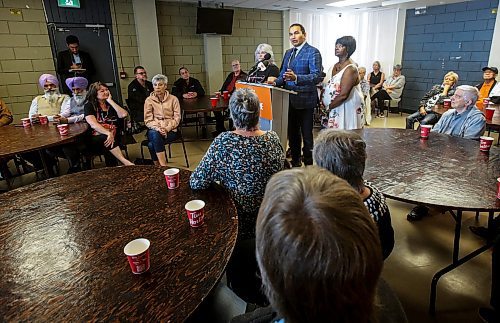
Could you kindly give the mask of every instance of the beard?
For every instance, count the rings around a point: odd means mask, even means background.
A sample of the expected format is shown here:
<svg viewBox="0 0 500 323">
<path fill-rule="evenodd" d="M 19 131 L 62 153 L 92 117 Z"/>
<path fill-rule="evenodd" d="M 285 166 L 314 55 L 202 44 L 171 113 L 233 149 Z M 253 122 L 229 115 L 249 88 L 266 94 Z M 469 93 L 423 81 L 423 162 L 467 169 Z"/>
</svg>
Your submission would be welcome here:
<svg viewBox="0 0 500 323">
<path fill-rule="evenodd" d="M 59 94 L 57 90 L 46 90 L 45 93 L 45 97 L 51 104 L 56 102 Z"/>
<path fill-rule="evenodd" d="M 86 95 L 84 92 L 83 94 L 73 95 L 73 98 L 78 106 L 84 105 L 82 104 L 84 103 L 86 99 Z"/>
</svg>

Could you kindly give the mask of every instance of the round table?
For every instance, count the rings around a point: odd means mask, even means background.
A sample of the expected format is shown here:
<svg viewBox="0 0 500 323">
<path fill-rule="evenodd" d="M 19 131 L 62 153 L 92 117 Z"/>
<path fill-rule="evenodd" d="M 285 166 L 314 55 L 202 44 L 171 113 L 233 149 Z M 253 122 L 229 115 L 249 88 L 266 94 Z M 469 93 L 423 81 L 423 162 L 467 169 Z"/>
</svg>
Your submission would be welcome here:
<svg viewBox="0 0 500 323">
<path fill-rule="evenodd" d="M 431 132 L 427 140 L 420 138 L 418 131 L 402 129 L 369 129 L 358 130 L 366 143 L 367 159 L 364 179 L 374 183 L 377 188 L 381 190 L 386 197 L 410 203 L 437 207 L 450 213 L 455 221 L 455 233 L 452 258 L 452 263 L 435 274 L 431 283 L 429 311 L 434 314 L 438 281 L 440 277 L 490 248 L 490 242 L 459 259 L 462 214 L 464 210 L 489 212 L 489 223 L 495 212 L 500 211 L 500 199 L 496 199 L 497 179 L 500 175 L 500 149 L 492 146 L 489 153 L 480 152 L 478 141 Z"/>
<path fill-rule="evenodd" d="M 0 321 L 166 321 L 179 322 L 185 320 L 196 308 L 219 280 L 231 255 L 237 236 L 237 215 L 235 207 L 228 194 L 216 187 L 203 191 L 192 191 L 189 186 L 190 171 L 181 170 L 179 189 L 167 190 L 162 168 L 154 166 L 130 166 L 94 170 L 60 177 L 26 186 L 0 195 L 0 256 L 2 267 L 0 274 Z M 132 274 L 123 249 L 127 242 L 140 237 L 150 239 L 151 265 L 149 272 L 139 275 Z M 185 203 L 193 199 L 201 199 L 206 202 L 204 226 L 191 229 L 184 208 Z"/>
</svg>

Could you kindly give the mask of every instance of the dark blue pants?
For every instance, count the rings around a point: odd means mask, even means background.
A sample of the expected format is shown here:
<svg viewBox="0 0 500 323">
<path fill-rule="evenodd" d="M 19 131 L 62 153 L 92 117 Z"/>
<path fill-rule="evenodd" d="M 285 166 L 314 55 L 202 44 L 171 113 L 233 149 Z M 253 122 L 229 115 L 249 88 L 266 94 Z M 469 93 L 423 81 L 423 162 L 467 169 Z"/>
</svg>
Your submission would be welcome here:
<svg viewBox="0 0 500 323">
<path fill-rule="evenodd" d="M 288 136 L 290 148 L 291 149 L 292 161 L 296 163 L 300 162 L 302 139 L 303 141 L 303 151 L 304 163 L 307 165 L 312 165 L 313 135 L 313 115 L 314 109 L 310 108 L 302 109 L 296 109 L 290 104 L 288 116 Z"/>
<path fill-rule="evenodd" d="M 417 120 L 422 125 L 432 125 L 436 124 L 439 120 L 439 115 L 436 114 L 432 112 L 428 112 L 425 116 L 421 115 L 419 111 L 416 111 L 416 112 L 410 115 L 406 118 L 406 129 L 414 129 L 414 124 Z"/>
<path fill-rule="evenodd" d="M 147 133 L 148 140 L 149 140 L 148 146 L 153 162 L 158 160 L 156 153 L 160 153 L 165 151 L 165 145 L 175 140 L 178 136 L 178 132 L 174 131 L 168 132 L 166 137 L 161 134 L 157 130 L 149 129 Z"/>
</svg>

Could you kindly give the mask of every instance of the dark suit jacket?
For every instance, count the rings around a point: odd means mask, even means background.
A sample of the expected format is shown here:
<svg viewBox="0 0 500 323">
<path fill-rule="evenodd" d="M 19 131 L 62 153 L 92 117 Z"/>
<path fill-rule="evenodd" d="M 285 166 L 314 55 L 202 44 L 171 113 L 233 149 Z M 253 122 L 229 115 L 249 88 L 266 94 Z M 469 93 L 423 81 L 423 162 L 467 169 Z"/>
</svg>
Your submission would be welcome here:
<svg viewBox="0 0 500 323">
<path fill-rule="evenodd" d="M 280 75 L 276 80 L 276 86 L 282 86 L 286 89 L 298 92 L 298 95 L 289 95 L 290 104 L 296 109 L 312 109 L 316 107 L 319 99 L 316 85 L 323 80 L 322 73 L 323 69 L 322 62 L 322 58 L 319 50 L 307 43 L 305 43 L 301 50 L 300 50 L 291 64 L 289 64 L 293 48 L 286 51 L 281 68 Z M 292 81 L 285 82 L 283 77 L 287 69 L 292 69 L 297 76 L 296 82 Z"/>
<path fill-rule="evenodd" d="M 74 77 L 73 73 L 68 72 L 73 62 L 73 56 L 69 50 L 65 50 L 58 53 L 57 58 L 57 72 L 64 80 L 69 77 Z M 92 60 L 89 54 L 85 52 L 80 50 L 79 55 L 82 62 L 82 68 L 86 69 L 86 72 L 79 75 L 88 79 L 89 83 L 93 80 L 90 79 L 95 73 L 95 68 Z"/>
<path fill-rule="evenodd" d="M 150 95 L 153 90 L 153 86 L 151 82 L 147 80 L 145 82 L 146 87 L 142 86 L 135 78 L 128 86 L 128 95 L 127 104 L 129 108 L 131 114 L 132 120 L 139 122 L 144 122 L 144 102 Z"/>
</svg>

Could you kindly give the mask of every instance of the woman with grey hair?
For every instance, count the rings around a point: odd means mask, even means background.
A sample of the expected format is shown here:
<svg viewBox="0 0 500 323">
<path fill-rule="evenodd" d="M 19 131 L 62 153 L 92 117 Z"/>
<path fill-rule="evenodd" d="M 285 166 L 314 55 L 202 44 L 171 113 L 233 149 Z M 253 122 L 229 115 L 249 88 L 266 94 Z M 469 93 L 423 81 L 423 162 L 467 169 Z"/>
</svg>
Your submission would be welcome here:
<svg viewBox="0 0 500 323">
<path fill-rule="evenodd" d="M 369 182 L 363 180 L 363 174 L 365 169 L 366 153 L 366 145 L 360 135 L 354 132 L 340 130 L 328 129 L 320 132 L 315 141 L 315 146 L 313 152 L 313 158 L 317 165 L 326 169 L 332 173 L 347 181 L 360 195 L 371 216 L 378 226 L 379 235 L 382 247 L 382 254 L 384 259 L 388 257 L 392 251 L 394 246 L 394 231 L 392 227 L 390 212 L 384 197 L 380 191 Z"/>
<path fill-rule="evenodd" d="M 239 89 L 234 92 L 229 102 L 229 108 L 236 130 L 222 133 L 214 139 L 205 155 L 190 177 L 190 185 L 192 189 L 206 189 L 213 183 L 218 182 L 231 196 L 236 206 L 239 219 L 237 244 L 227 270 L 228 281 L 232 289 L 247 302 L 262 303 L 260 297 L 260 283 L 256 278 L 257 265 L 255 259 L 255 225 L 258 212 L 264 193 L 265 187 L 271 176 L 284 168 L 285 157 L 278 135 L 272 131 L 265 132 L 259 129 L 260 102 L 255 92 L 249 89 Z"/>
<path fill-rule="evenodd" d="M 149 141 L 148 146 L 153 162 L 162 166 L 167 166 L 166 158 L 164 153 L 165 149 L 165 144 L 174 140 L 177 138 L 177 128 L 181 120 L 180 104 L 177 97 L 171 94 L 167 90 L 168 78 L 164 75 L 158 74 L 153 77 L 152 82 L 154 90 L 146 100 L 144 106 L 144 120 L 145 124 L 148 128 L 147 135 Z"/>
<path fill-rule="evenodd" d="M 388 78 L 384 81 L 382 89 L 381 89 L 373 95 L 371 97 L 372 102 L 376 102 L 375 110 L 380 112 L 379 117 L 384 118 L 384 113 L 383 109 L 385 100 L 397 99 L 401 97 L 405 84 L 405 76 L 401 74 L 402 67 L 399 63 L 393 66 L 393 74 Z"/>
<path fill-rule="evenodd" d="M 254 83 L 272 83 L 279 75 L 279 68 L 275 65 L 274 56 L 273 50 L 271 45 L 264 43 L 257 45 L 255 53 L 255 62 L 258 63 L 255 68 L 249 71 L 248 81 Z M 272 56 L 267 60 L 265 60 L 266 53 Z"/>
</svg>

